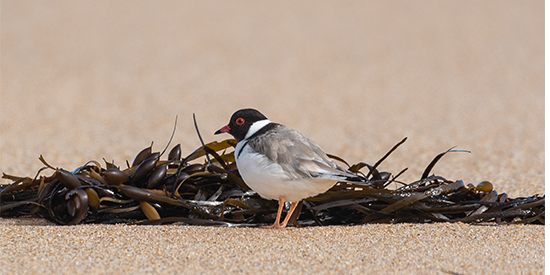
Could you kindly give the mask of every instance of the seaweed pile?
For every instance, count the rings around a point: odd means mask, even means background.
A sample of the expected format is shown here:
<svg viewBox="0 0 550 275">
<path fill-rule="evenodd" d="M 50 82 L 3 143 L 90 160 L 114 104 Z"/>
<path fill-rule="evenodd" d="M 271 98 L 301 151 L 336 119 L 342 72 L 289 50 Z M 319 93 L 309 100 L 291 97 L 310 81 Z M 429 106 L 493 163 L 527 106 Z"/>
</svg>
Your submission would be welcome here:
<svg viewBox="0 0 550 275">
<path fill-rule="evenodd" d="M 152 151 L 152 145 L 139 152 L 131 165 L 126 161 L 128 168 L 123 169 L 105 160 L 105 167 L 96 161 L 90 161 L 72 171 L 53 167 L 40 155 L 40 161 L 46 166 L 39 170 L 34 178 L 3 174 L 3 178 L 14 181 L 6 186 L 0 186 L 0 217 L 39 216 L 63 225 L 72 225 L 84 223 L 109 223 L 162 224 L 178 222 L 186 224 L 217 226 L 258 226 L 271 224 L 275 218 L 277 210 L 277 201 L 263 199 L 247 187 L 239 175 L 232 149 L 237 145 L 234 139 L 203 145 L 183 159 L 180 144 L 173 147 L 165 160 L 161 160 L 162 153 Z M 545 224 L 545 196 L 534 195 L 530 197 L 510 198 L 504 193 L 497 193 L 490 182 L 484 181 L 476 185 L 470 184 L 465 185 L 461 180 L 453 181 L 430 174 L 433 167 L 445 154 L 461 150 L 448 150 L 436 156 L 426 168 L 418 181 L 407 183 L 396 180 L 406 169 L 393 176 L 390 172 L 378 171 L 377 167 L 400 145 L 407 139 L 405 138 L 372 166 L 362 162 L 350 166 L 341 157 L 329 155 L 334 159 L 347 165 L 349 170 L 365 178 L 364 182 L 350 183 L 340 182 L 325 193 L 303 200 L 288 223 L 297 226 L 351 225 L 368 223 L 437 222 L 462 222 L 467 223 L 494 222 L 500 224 L 518 223 L 523 224 Z M 393 190 L 387 188 L 390 183 L 399 183 L 401 187 Z M 53 170 L 51 176 L 43 176 L 41 172 Z"/>
</svg>

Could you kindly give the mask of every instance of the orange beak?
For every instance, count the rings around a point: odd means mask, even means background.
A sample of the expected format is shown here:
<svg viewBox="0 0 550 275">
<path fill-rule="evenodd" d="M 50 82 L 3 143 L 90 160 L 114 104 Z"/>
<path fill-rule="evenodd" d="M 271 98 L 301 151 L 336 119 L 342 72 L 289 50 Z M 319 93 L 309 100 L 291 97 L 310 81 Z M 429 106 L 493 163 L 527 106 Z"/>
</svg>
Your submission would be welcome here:
<svg viewBox="0 0 550 275">
<path fill-rule="evenodd" d="M 223 127 L 214 133 L 215 135 L 223 133 L 226 133 L 230 131 L 231 130 L 229 126 L 227 125 Z"/>
</svg>

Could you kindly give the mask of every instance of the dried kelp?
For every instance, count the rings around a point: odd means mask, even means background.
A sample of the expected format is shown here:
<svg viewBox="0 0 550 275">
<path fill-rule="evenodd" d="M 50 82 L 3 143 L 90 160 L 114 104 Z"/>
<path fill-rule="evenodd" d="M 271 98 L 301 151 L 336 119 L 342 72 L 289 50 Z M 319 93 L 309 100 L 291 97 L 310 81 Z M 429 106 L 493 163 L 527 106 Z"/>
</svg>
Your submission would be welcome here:
<svg viewBox="0 0 550 275">
<path fill-rule="evenodd" d="M 187 224 L 218 226 L 259 226 L 273 223 L 277 210 L 277 201 L 265 200 L 248 188 L 239 175 L 232 149 L 237 145 L 234 139 L 206 144 L 182 159 L 180 144 L 171 149 L 165 161 L 160 159 L 164 152 L 152 152 L 152 145 L 139 152 L 130 166 L 124 169 L 104 160 L 105 166 L 96 161 L 90 161 L 71 172 L 51 165 L 40 155 L 40 161 L 46 166 L 39 170 L 35 177 L 20 177 L 4 174 L 3 177 L 14 182 L 0 189 L 0 217 L 38 216 L 46 218 L 59 224 L 70 225 L 82 223 L 114 223 L 159 224 L 179 222 Z M 340 182 L 325 193 L 302 201 L 289 222 L 297 226 L 334 225 L 352 225 L 368 223 L 435 222 L 458 222 L 477 223 L 482 222 L 538 224 L 544 224 L 545 196 L 510 198 L 504 193 L 497 193 L 490 182 L 484 181 L 476 186 L 430 174 L 433 167 L 445 154 L 460 150 L 449 150 L 437 155 L 424 171 L 420 180 L 408 184 L 396 180 L 406 169 L 392 177 L 391 173 L 377 170 L 378 165 L 406 139 L 403 139 L 373 166 L 363 163 L 348 165 L 350 171 L 360 174 L 365 181 L 356 183 Z M 393 190 L 386 187 L 393 182 L 400 183 L 401 187 Z M 330 155 L 333 159 L 347 164 L 342 158 Z M 44 171 L 54 171 L 50 176 L 43 176 Z M 365 176 L 361 169 L 369 169 Z M 202 156 L 210 156 L 206 162 Z"/>
</svg>

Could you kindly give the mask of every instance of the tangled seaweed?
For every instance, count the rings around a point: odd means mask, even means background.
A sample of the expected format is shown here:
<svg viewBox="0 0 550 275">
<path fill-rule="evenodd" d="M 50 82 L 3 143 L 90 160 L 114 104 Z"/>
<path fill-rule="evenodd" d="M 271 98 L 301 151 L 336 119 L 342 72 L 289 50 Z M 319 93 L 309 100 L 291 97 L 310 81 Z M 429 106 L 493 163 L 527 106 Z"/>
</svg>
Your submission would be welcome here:
<svg viewBox="0 0 550 275">
<path fill-rule="evenodd" d="M 160 159 L 164 152 L 152 152 L 152 144 L 138 153 L 131 165 L 124 169 L 104 160 L 105 166 L 96 161 L 89 161 L 71 172 L 51 165 L 40 155 L 40 160 L 44 165 L 34 178 L 3 174 L 3 178 L 13 181 L 10 185 L 0 187 L 0 217 L 40 216 L 62 225 L 73 225 L 83 223 L 108 223 L 161 224 L 178 222 L 195 225 L 254 227 L 273 223 L 278 207 L 277 201 L 263 199 L 249 188 L 240 177 L 231 148 L 237 146 L 234 138 L 219 142 L 212 142 L 202 146 L 183 159 L 180 144 L 172 148 L 165 161 Z M 328 155 L 332 158 L 347 165 L 349 170 L 362 176 L 367 181 L 354 183 L 340 182 L 325 193 L 303 200 L 298 206 L 289 223 L 298 226 L 353 225 L 368 223 L 391 223 L 462 222 L 466 223 L 495 222 L 501 224 L 545 224 L 545 196 L 510 198 L 504 193 L 497 193 L 490 182 L 484 181 L 475 186 L 471 184 L 465 185 L 462 180 L 453 181 L 430 174 L 433 167 L 446 153 L 463 151 L 450 149 L 436 156 L 423 172 L 420 180 L 410 183 L 404 183 L 396 180 L 406 169 L 393 176 L 390 172 L 378 171 L 377 167 L 407 139 L 405 138 L 372 166 L 362 162 L 350 166 L 340 157 Z M 399 183 L 402 187 L 392 190 L 387 188 L 390 183 Z M 41 176 L 44 170 L 54 170 L 50 176 Z M 369 171 L 366 175 L 360 170 L 365 169 Z"/>
</svg>

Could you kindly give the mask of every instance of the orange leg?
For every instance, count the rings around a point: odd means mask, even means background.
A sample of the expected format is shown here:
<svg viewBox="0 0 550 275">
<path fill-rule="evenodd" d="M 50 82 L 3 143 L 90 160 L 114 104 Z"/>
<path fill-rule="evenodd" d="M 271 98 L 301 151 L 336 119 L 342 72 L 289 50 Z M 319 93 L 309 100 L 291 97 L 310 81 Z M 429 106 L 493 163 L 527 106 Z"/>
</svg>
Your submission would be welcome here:
<svg viewBox="0 0 550 275">
<path fill-rule="evenodd" d="M 284 205 L 284 199 L 281 195 L 281 197 L 279 197 L 279 204 L 277 216 L 275 221 L 273 225 L 269 226 L 264 226 L 261 228 L 285 228 L 288 222 L 299 202 L 300 201 L 294 202 L 293 202 L 282 224 L 279 224 L 280 218 L 282 214 L 282 210 Z"/>
<path fill-rule="evenodd" d="M 299 203 L 301 201 L 295 201 L 297 202 L 293 202 L 290 209 L 289 210 L 286 217 L 285 218 L 282 224 L 281 225 L 280 224 L 281 228 L 287 227 L 286 226 L 289 220 L 292 215 L 292 214 Z"/>
<path fill-rule="evenodd" d="M 273 225 L 269 226 L 262 226 L 262 228 L 269 228 L 267 229 L 274 228 L 281 228 L 280 224 L 279 223 L 280 218 L 282 213 L 282 211 L 284 204 L 284 199 L 281 195 L 279 198 L 279 204 L 277 216 Z M 285 224 L 286 226 L 286 223 Z"/>
</svg>

